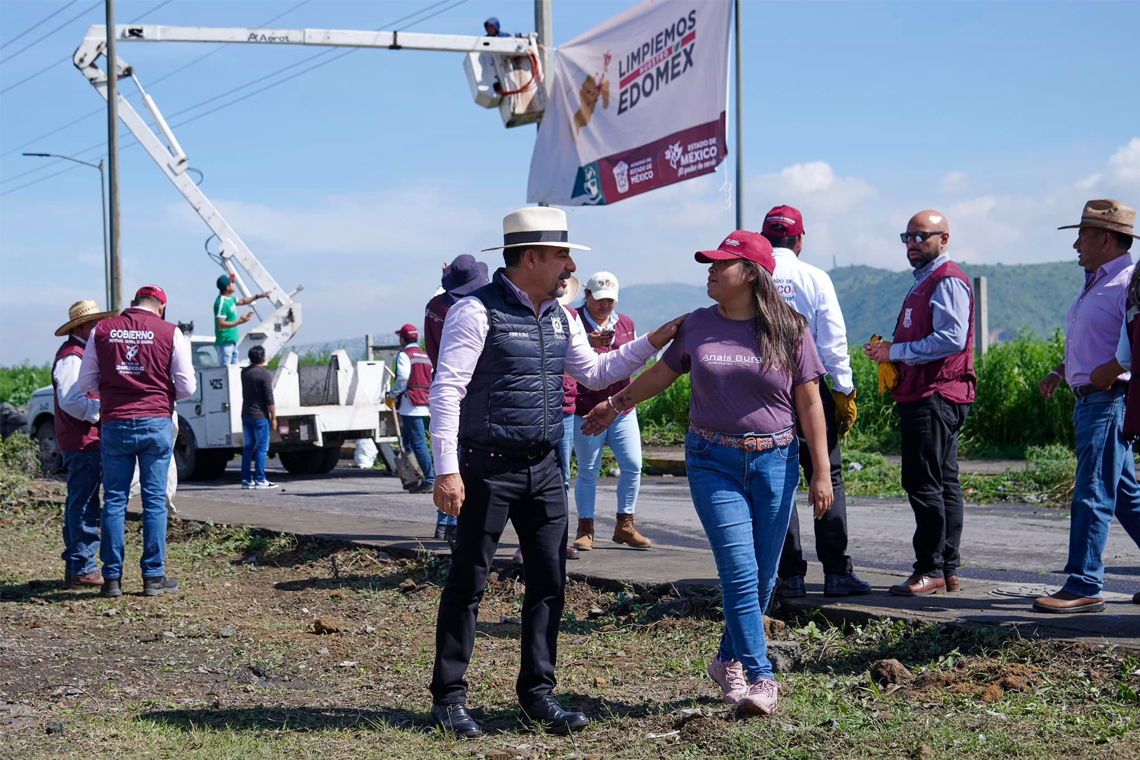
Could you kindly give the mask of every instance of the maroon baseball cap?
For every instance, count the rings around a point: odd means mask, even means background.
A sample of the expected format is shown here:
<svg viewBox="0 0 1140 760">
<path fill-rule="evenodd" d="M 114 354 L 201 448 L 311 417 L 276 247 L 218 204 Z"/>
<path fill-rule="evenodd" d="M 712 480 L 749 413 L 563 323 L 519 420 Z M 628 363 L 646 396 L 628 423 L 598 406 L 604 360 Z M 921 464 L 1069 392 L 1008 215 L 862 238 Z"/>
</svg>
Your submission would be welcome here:
<svg viewBox="0 0 1140 760">
<path fill-rule="evenodd" d="M 770 210 L 765 218 L 762 230 L 763 234 L 775 237 L 797 237 L 804 234 L 804 227 L 801 212 L 796 208 L 782 204 Z"/>
<path fill-rule="evenodd" d="M 136 301 L 140 298 L 145 296 L 154 298 L 160 301 L 164 306 L 167 305 L 167 297 L 163 289 L 155 285 L 145 285 L 136 292 L 134 299 Z"/>
<path fill-rule="evenodd" d="M 407 340 L 418 340 L 418 331 L 416 327 L 410 324 L 406 324 L 395 332 L 398 336 Z"/>
<path fill-rule="evenodd" d="M 716 250 L 708 251 L 700 251 L 695 254 L 695 259 L 701 263 L 708 263 L 739 258 L 748 260 L 758 264 L 770 273 L 774 273 L 776 265 L 772 246 L 761 234 L 749 231 L 737 230 L 728 235 Z"/>
</svg>

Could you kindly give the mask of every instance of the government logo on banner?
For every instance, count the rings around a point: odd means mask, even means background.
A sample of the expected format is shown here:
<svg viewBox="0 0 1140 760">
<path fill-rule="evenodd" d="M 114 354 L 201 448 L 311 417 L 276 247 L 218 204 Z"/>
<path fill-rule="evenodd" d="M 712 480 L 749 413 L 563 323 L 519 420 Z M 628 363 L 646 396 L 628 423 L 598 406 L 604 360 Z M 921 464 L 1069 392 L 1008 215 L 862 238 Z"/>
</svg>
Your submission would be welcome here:
<svg viewBox="0 0 1140 760">
<path fill-rule="evenodd" d="M 558 48 L 550 102 L 543 117 L 530 168 L 528 201 L 565 205 L 606 205 L 664 186 L 713 172 L 726 155 L 726 114 L 728 75 L 728 47 L 732 4 L 726 0 L 648 0 Z"/>
</svg>

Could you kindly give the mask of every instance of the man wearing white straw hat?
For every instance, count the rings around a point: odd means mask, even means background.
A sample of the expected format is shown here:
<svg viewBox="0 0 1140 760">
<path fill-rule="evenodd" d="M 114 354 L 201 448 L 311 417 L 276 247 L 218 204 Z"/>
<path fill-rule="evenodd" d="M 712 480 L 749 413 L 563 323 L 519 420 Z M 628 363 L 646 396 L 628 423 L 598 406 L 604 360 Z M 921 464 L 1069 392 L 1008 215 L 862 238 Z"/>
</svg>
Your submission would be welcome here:
<svg viewBox="0 0 1140 760">
<path fill-rule="evenodd" d="M 455 303 L 445 318 L 435 379 L 430 394 L 432 444 L 437 475 L 433 499 L 440 510 L 458 516 L 457 538 L 438 614 L 431 723 L 463 737 L 479 736 L 482 730 L 467 711 L 465 677 L 474 644 L 476 618 L 492 560 L 508 519 L 513 523 L 524 558 L 526 592 L 522 615 L 521 668 L 516 686 L 522 724 L 561 734 L 584 728 L 590 721 L 583 713 L 564 711 L 553 697 L 558 629 L 564 605 L 567 528 L 567 501 L 557 447 L 563 436 L 563 373 L 591 389 L 603 388 L 629 375 L 674 337 L 682 317 L 604 356 L 594 353 L 582 327 L 558 301 L 576 268 L 569 249 L 589 250 L 569 242 L 565 212 L 552 207 L 528 207 L 505 216 L 503 245 L 486 250 L 503 250 L 505 267 L 495 272 L 492 282 Z"/>
<path fill-rule="evenodd" d="M 54 393 L 54 420 L 56 441 L 64 462 L 67 484 L 67 496 L 63 523 L 65 588 L 100 587 L 104 581 L 94 558 L 99 542 L 100 489 L 102 482 L 99 428 L 100 402 L 97 394 L 83 392 L 78 383 L 81 364 L 90 334 L 99 321 L 115 315 L 115 311 L 100 311 L 94 300 L 81 300 L 70 306 L 68 322 L 55 331 L 57 337 L 67 336 L 67 340 L 57 350 L 51 374 Z"/>
</svg>

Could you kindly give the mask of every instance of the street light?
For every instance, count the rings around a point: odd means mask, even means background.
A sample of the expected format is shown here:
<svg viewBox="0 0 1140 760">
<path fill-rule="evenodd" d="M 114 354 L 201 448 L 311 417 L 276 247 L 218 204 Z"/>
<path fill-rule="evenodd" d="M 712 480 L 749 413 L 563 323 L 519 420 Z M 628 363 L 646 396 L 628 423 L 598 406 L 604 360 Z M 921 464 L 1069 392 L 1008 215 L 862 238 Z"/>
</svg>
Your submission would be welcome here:
<svg viewBox="0 0 1140 760">
<path fill-rule="evenodd" d="M 117 294 L 113 292 L 112 264 L 108 249 L 108 238 L 104 163 L 102 159 L 97 164 L 81 160 L 73 157 L 53 153 L 23 152 L 24 156 L 32 157 L 57 158 L 70 161 L 97 169 L 100 173 L 101 194 L 102 204 L 103 241 L 105 272 L 105 294 L 107 311 L 113 310 L 117 299 Z"/>
</svg>

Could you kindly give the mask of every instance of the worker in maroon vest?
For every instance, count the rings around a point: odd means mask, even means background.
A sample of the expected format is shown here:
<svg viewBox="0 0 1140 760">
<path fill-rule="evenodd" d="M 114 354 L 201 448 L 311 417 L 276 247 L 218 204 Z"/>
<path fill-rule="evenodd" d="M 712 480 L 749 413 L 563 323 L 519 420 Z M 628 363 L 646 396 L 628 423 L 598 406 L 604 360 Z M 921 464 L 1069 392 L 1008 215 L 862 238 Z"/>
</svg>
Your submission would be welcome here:
<svg viewBox="0 0 1140 760">
<path fill-rule="evenodd" d="M 51 373 L 54 392 L 54 422 L 57 447 L 62 454 L 67 480 L 67 495 L 63 525 L 65 576 L 65 587 L 71 589 L 102 585 L 103 581 L 95 560 L 95 552 L 99 542 L 100 489 L 102 478 L 99 436 L 100 401 L 97 394 L 84 392 L 79 385 L 80 368 L 90 334 L 99 321 L 113 316 L 115 312 L 100 312 L 94 300 L 80 300 L 70 307 L 68 321 L 55 332 L 56 336 L 69 336 L 57 351 Z"/>
<path fill-rule="evenodd" d="M 429 395 L 433 372 L 433 364 L 426 354 L 418 345 L 419 333 L 413 325 L 406 324 L 396 332 L 402 346 L 396 357 L 395 381 L 388 395 L 397 402 L 397 410 L 404 451 L 414 454 L 424 476 L 424 481 L 410 489 L 410 493 L 431 493 L 434 489 L 434 469 L 426 437 L 427 421 L 430 416 L 429 405 Z M 437 510 L 436 539 L 443 540 L 455 532 L 456 518 Z"/>
<path fill-rule="evenodd" d="M 902 482 L 916 517 L 914 573 L 903 583 L 890 587 L 890 593 L 902 596 L 921 596 L 960 589 L 957 574 L 964 510 L 958 474 L 958 437 L 975 396 L 976 378 L 973 357 L 973 293 L 965 273 L 948 256 L 950 235 L 947 220 L 940 212 L 927 210 L 913 216 L 901 237 L 916 279 L 902 306 L 892 342 L 881 341 L 863 346 L 866 355 L 880 363 L 893 362 L 900 375 L 891 393 L 900 410 L 902 446 Z"/>
<path fill-rule="evenodd" d="M 426 306 L 424 328 L 425 350 L 434 367 L 438 359 L 440 342 L 445 317 L 450 308 L 461 298 L 468 296 L 475 290 L 489 283 L 487 265 L 468 254 L 462 254 L 445 267 L 441 279 L 442 292 L 432 298 Z"/>
<path fill-rule="evenodd" d="M 578 475 L 575 487 L 575 503 L 578 515 L 578 524 L 574 546 L 580 551 L 592 551 L 594 539 L 594 524 L 597 484 L 604 446 L 608 444 L 613 452 L 620 471 L 617 486 L 616 525 L 611 541 L 646 551 L 653 543 L 641 534 L 634 525 L 634 516 L 640 484 L 642 464 L 641 436 L 635 408 L 631 407 L 620 415 L 616 421 L 598 436 L 582 435 L 581 428 L 587 415 L 600 403 L 617 394 L 632 382 L 627 378 L 602 390 L 594 391 L 580 386 L 576 401 L 575 434 L 575 452 L 578 462 Z M 600 271 L 590 277 L 585 287 L 586 301 L 577 311 L 595 353 L 605 354 L 635 340 L 635 327 L 632 319 L 615 311 L 620 288 L 616 276 L 608 271 Z"/>
<path fill-rule="evenodd" d="M 143 550 L 141 561 L 144 595 L 152 596 L 178 588 L 177 580 L 165 576 L 165 559 L 167 516 L 165 494 L 173 447 L 173 415 L 175 401 L 194 395 L 197 386 L 188 339 L 172 324 L 163 320 L 168 299 L 161 288 L 150 285 L 140 288 L 130 306 L 119 316 L 100 322 L 94 330 L 82 362 L 79 383 L 83 390 L 99 393 L 101 402 L 101 449 L 104 480 L 104 504 L 101 516 L 101 556 L 104 580 L 101 593 L 105 597 L 120 597 L 124 557 L 124 524 L 127 503 L 136 462 L 139 469 L 143 515 Z"/>
</svg>

